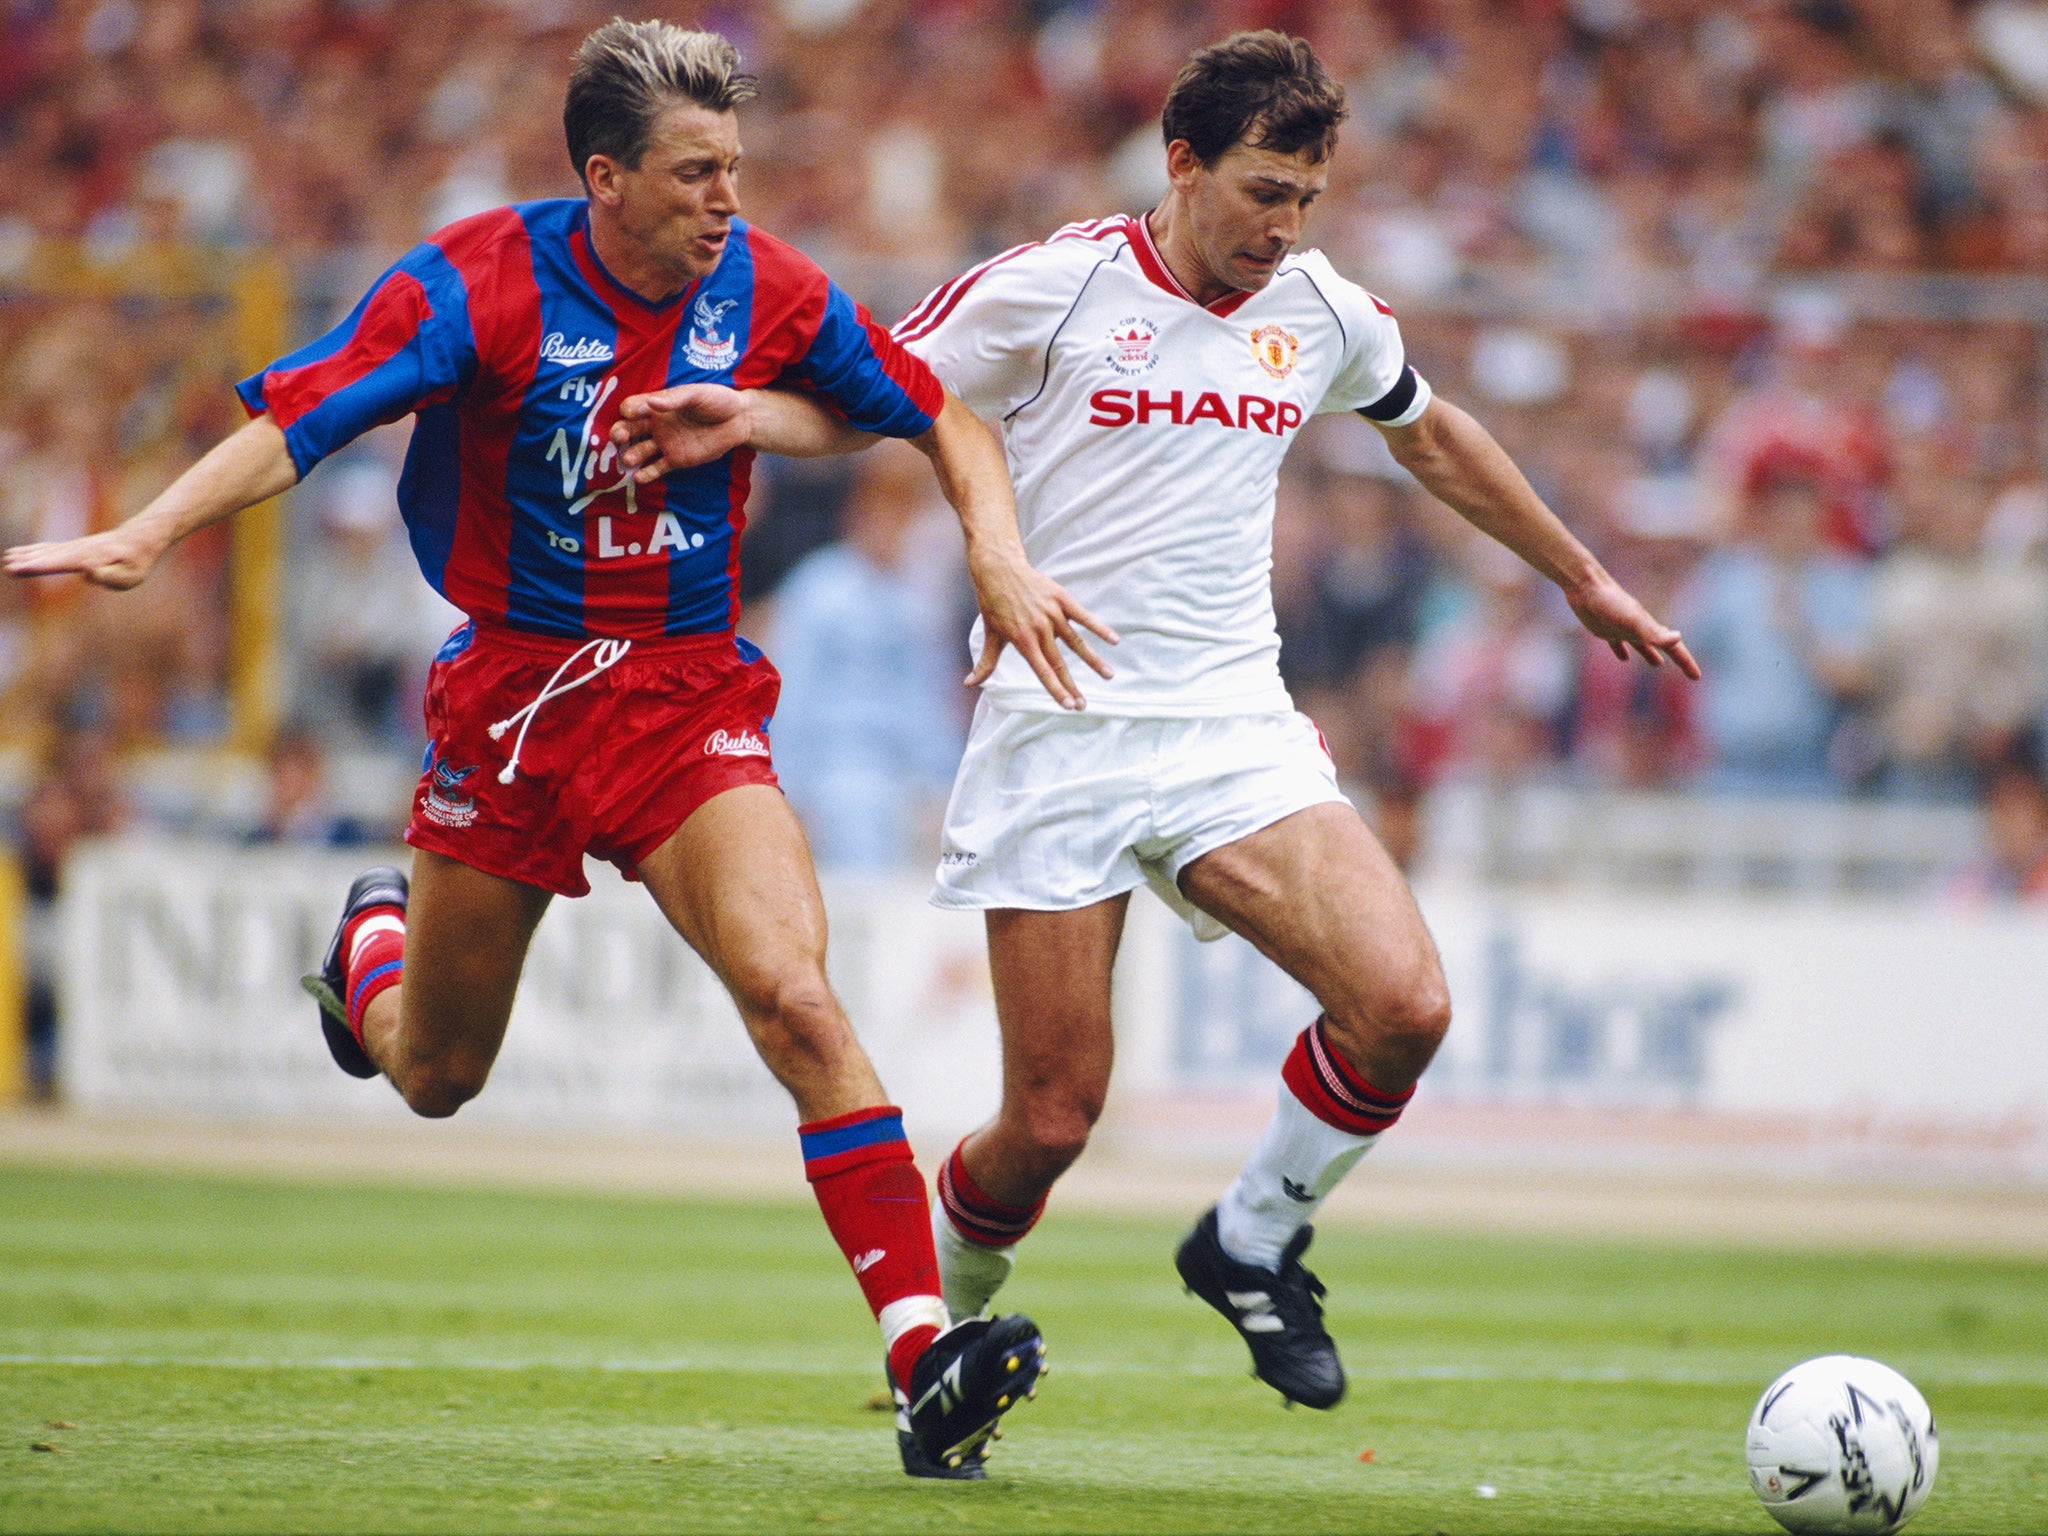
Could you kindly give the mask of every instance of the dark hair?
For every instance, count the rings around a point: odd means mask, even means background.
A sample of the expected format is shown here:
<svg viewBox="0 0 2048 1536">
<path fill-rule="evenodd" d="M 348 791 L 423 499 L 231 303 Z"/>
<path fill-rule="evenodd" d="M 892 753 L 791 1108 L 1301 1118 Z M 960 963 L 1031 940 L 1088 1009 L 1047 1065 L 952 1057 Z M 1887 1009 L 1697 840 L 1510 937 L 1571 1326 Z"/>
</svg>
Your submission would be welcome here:
<svg viewBox="0 0 2048 1536">
<path fill-rule="evenodd" d="M 718 34 L 688 30 L 662 21 L 629 22 L 617 17 L 588 36 L 577 49 L 564 104 L 564 126 L 570 158 L 580 178 L 592 154 L 604 154 L 637 171 L 660 113 L 680 99 L 717 112 L 728 111 L 756 96 L 756 78 L 742 71 L 740 55 L 732 43 Z"/>
<path fill-rule="evenodd" d="M 1166 143 L 1184 139 L 1204 166 L 1210 166 L 1239 143 L 1291 155 L 1306 149 L 1319 164 L 1334 152 L 1338 127 L 1346 115 L 1343 89 L 1327 76 L 1307 42 L 1276 31 L 1239 32 L 1190 56 L 1170 87 L 1161 120 Z"/>
</svg>

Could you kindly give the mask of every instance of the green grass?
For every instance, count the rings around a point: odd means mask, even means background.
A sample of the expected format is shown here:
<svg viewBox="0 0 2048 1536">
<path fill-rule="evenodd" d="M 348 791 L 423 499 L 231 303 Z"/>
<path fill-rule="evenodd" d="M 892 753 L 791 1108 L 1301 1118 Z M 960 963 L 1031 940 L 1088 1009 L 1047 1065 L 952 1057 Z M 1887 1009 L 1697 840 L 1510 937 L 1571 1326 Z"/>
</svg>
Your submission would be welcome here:
<svg viewBox="0 0 2048 1536">
<path fill-rule="evenodd" d="M 0 1169 L 0 1531 L 712 1530 L 1555 1532 L 1775 1531 L 1741 1475 L 1741 1426 L 1762 1385 L 1793 1360 L 1837 1350 L 1885 1358 L 1922 1386 L 1944 1430 L 1940 1479 L 1916 1533 L 2048 1531 L 2048 1267 L 2040 1263 L 1764 1253 L 1330 1231 L 1315 1248 L 1354 1387 L 1335 1413 L 1281 1412 L 1220 1320 L 1181 1294 L 1168 1261 L 1181 1221 L 1049 1219 L 1006 1296 L 1045 1325 L 1054 1369 L 1038 1400 L 1018 1411 L 984 1486 L 912 1484 L 897 1470 L 887 1417 L 865 1406 L 879 1384 L 879 1339 L 813 1209 Z"/>
</svg>

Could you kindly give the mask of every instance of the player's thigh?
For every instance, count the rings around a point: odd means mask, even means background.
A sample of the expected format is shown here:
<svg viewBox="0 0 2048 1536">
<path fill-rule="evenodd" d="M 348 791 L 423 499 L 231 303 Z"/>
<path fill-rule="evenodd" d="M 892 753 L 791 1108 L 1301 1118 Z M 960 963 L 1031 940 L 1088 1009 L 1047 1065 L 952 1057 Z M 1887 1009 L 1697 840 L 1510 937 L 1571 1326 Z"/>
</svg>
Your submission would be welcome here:
<svg viewBox="0 0 2048 1536">
<path fill-rule="evenodd" d="M 1232 927 L 1316 996 L 1325 1009 L 1354 1018 L 1380 1016 L 1442 994 L 1442 973 L 1435 946 L 1404 877 L 1364 822 L 1348 804 L 1331 802 L 1308 807 L 1192 861 L 1179 875 L 1179 888 L 1193 903 Z"/>
<path fill-rule="evenodd" d="M 1106 1089 L 1113 1060 L 1111 979 L 1129 901 L 1128 893 L 1078 909 L 1064 911 L 990 910 L 986 915 L 991 972 L 1002 1038 L 1005 1097 L 1010 1104 L 1055 1090 L 1098 1102 Z"/>
<path fill-rule="evenodd" d="M 533 931 L 552 897 L 545 890 L 481 871 L 423 848 L 414 854 L 407 914 L 404 981 L 400 999 L 404 1049 L 413 1060 L 450 1059 L 478 1063 L 487 1068 L 500 1047 Z"/>
<path fill-rule="evenodd" d="M 790 989 L 822 989 L 827 923 L 810 850 L 795 815 L 778 788 L 745 783 L 711 797 L 638 866 L 638 874 L 671 924 L 722 980 L 744 1013 L 774 1008 Z"/>
</svg>

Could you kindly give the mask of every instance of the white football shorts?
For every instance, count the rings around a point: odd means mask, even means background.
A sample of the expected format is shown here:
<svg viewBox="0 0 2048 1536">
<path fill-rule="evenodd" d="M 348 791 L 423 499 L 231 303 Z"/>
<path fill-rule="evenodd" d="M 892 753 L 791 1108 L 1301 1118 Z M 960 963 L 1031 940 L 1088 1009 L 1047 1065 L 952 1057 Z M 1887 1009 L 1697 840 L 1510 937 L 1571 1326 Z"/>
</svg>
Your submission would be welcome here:
<svg viewBox="0 0 2048 1536">
<path fill-rule="evenodd" d="M 985 698 L 979 703 L 945 817 L 933 905 L 953 909 L 1073 910 L 1104 901 L 1146 883 L 1204 939 L 1221 938 L 1227 929 L 1189 903 L 1176 884 L 1181 870 L 1201 856 L 1313 805 L 1344 800 L 1318 728 L 1298 711 L 1181 719 L 1008 711 Z"/>
</svg>

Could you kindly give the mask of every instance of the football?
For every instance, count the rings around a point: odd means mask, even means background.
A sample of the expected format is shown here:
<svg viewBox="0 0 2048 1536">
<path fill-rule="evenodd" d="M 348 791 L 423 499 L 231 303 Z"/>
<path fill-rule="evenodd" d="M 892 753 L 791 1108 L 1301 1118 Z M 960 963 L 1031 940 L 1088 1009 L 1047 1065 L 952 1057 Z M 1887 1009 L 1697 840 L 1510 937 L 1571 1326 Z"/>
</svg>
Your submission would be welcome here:
<svg viewBox="0 0 2048 1536">
<path fill-rule="evenodd" d="M 1924 1503 L 1935 1479 L 1938 1459 L 1937 1429 L 1924 1398 L 1903 1376 L 1879 1362 L 1854 1356 L 1834 1355 L 1809 1360 L 1783 1373 L 1762 1395 L 1748 1423 L 1746 1449 L 1750 1482 L 1767 1510 L 1788 1530 L 1801 1533 L 1887 1533 L 1900 1529 Z"/>
</svg>

